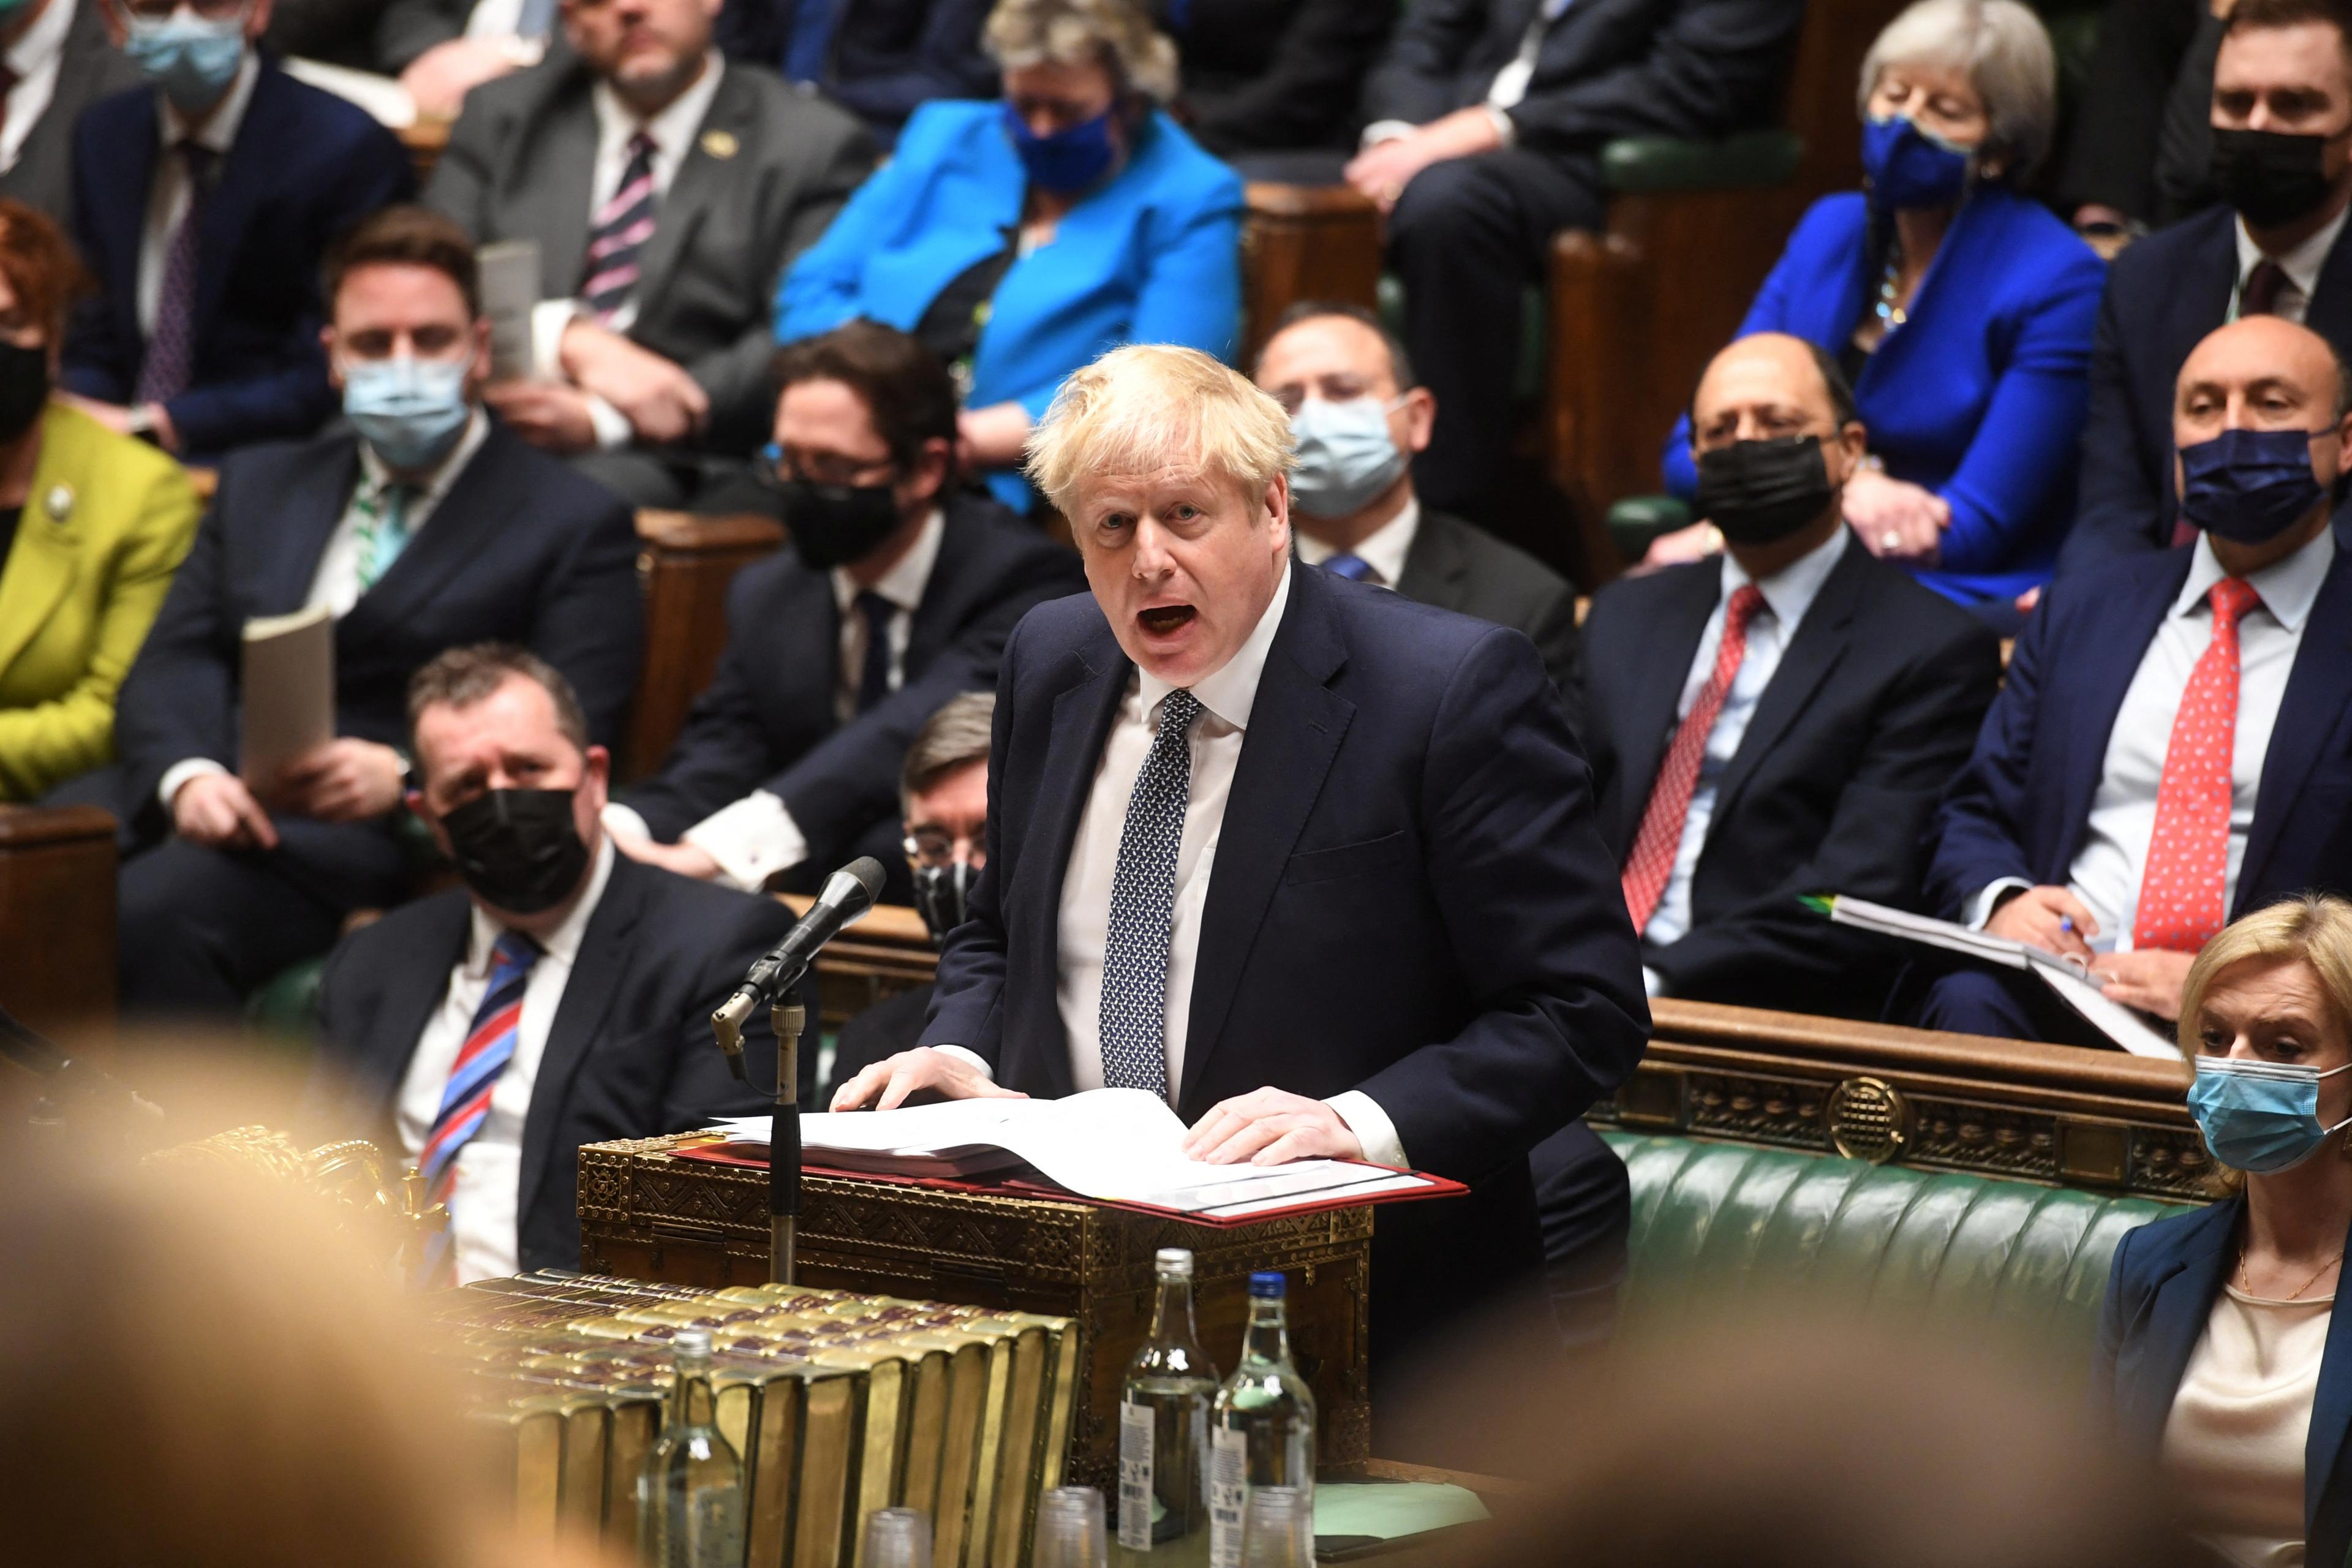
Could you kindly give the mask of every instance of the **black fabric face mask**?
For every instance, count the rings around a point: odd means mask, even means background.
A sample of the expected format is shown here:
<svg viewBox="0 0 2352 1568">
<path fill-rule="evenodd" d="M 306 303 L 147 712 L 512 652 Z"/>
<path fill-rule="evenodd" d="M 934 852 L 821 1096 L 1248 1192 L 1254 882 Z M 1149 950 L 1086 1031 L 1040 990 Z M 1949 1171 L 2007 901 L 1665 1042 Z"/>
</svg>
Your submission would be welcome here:
<svg viewBox="0 0 2352 1568">
<path fill-rule="evenodd" d="M 888 485 L 852 487 L 817 484 L 804 479 L 788 479 L 777 485 L 783 503 L 783 518 L 801 559 L 814 570 L 824 571 L 853 562 L 870 552 L 897 528 L 901 521 L 893 491 Z"/>
<path fill-rule="evenodd" d="M 457 869 L 469 889 L 493 908 L 520 915 L 537 914 L 560 903 L 577 889 L 589 865 L 589 852 L 575 826 L 572 789 L 494 789 L 442 816 Z"/>
<path fill-rule="evenodd" d="M 935 946 L 942 945 L 949 932 L 966 919 L 971 887 L 979 875 L 967 862 L 954 861 L 943 867 L 917 868 L 913 872 L 915 900 Z"/>
<path fill-rule="evenodd" d="M 2214 129 L 2209 167 L 2210 176 L 2221 199 L 2254 226 L 2270 227 L 2296 221 L 2316 209 L 2328 196 L 2330 182 L 2323 168 L 2326 138 L 2319 135 L 2240 129 Z"/>
<path fill-rule="evenodd" d="M 48 399 L 51 386 L 47 349 L 0 342 L 0 442 L 12 442 L 26 433 L 39 417 Z"/>
<path fill-rule="evenodd" d="M 1836 497 L 1818 437 L 1808 436 L 1761 440 L 1742 440 L 1696 455 L 1697 486 L 1693 507 L 1697 516 L 1715 524 L 1731 543 L 1763 546 L 1783 539 L 1821 517 Z"/>
</svg>

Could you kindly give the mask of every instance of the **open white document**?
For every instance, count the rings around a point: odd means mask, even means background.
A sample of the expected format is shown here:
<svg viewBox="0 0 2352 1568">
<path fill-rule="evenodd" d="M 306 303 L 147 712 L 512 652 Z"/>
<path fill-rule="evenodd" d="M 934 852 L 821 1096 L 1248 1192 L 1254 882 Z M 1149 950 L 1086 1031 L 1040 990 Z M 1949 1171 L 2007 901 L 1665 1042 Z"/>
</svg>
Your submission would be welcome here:
<svg viewBox="0 0 2352 1568">
<path fill-rule="evenodd" d="M 1108 1202 L 1136 1203 L 1186 1213 L 1227 1218 L 1347 1195 L 1351 1198 L 1436 1185 L 1432 1179 L 1359 1163 L 1315 1159 L 1271 1166 L 1209 1163 L 1186 1158 L 1181 1151 L 1186 1126 L 1158 1096 L 1135 1089 L 1103 1089 L 1056 1100 L 975 1099 L 882 1111 L 820 1112 L 801 1116 L 803 1155 L 813 1163 L 908 1174 L 946 1174 L 971 1171 L 975 1154 L 1001 1150 L 1075 1194 Z M 757 1117 L 724 1121 L 711 1129 L 739 1142 L 766 1143 L 771 1136 L 771 1119 Z"/>
<path fill-rule="evenodd" d="M 479 292 L 484 314 L 490 324 L 492 350 L 490 379 L 495 382 L 528 378 L 533 374 L 532 312 L 540 295 L 541 249 L 535 239 L 501 241 L 478 247 L 477 254 Z"/>
<path fill-rule="evenodd" d="M 334 739 L 333 616 L 325 605 L 288 615 L 247 619 L 242 633 L 240 772 L 248 786 L 264 789 L 286 763 Z"/>
<path fill-rule="evenodd" d="M 2178 1061 L 2181 1054 L 2174 1041 L 2149 1026 L 2137 1012 L 2106 997 L 2078 960 L 2061 957 L 2031 946 L 1954 923 L 1845 896 L 1827 900 L 1825 911 L 1832 921 L 1958 952 L 1979 960 L 2036 975 L 2062 999 L 2122 1048 L 2135 1055 Z M 1807 900 L 1821 909 L 1824 900 Z"/>
</svg>

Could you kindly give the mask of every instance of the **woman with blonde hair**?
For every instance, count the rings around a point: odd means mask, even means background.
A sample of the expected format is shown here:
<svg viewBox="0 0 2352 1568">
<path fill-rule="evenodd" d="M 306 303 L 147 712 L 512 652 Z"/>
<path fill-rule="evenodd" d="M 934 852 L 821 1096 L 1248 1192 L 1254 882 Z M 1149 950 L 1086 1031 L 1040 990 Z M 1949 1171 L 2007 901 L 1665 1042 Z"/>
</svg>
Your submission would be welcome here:
<svg viewBox="0 0 2352 1568">
<path fill-rule="evenodd" d="M 2333 1310 L 2352 1219 L 2352 904 L 2307 894 L 2266 907 L 2224 929 L 2200 952 L 2184 984 L 2179 1047 L 2195 1069 L 2188 1096 L 2226 1195 L 2210 1206 L 2129 1232 L 2116 1251 L 2100 1330 L 2096 1395 L 2122 1443 L 2163 1468 L 2185 1525 L 2229 1563 L 2273 1568 L 2344 1562 L 2352 1532 L 2352 1329 L 2336 1334 Z"/>
</svg>

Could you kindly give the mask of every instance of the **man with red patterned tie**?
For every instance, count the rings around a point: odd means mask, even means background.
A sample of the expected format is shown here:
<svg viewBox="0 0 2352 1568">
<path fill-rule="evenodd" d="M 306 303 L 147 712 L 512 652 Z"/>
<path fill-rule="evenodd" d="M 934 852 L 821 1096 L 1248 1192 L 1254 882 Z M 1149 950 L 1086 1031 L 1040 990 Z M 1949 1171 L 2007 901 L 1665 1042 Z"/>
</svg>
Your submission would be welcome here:
<svg viewBox="0 0 2352 1568">
<path fill-rule="evenodd" d="M 2293 891 L 2352 889 L 2352 576 L 2329 523 L 2352 461 L 2352 378 L 2325 338 L 2275 316 L 2251 316 L 2210 333 L 2191 353 L 2177 382 L 2173 426 L 2175 482 L 2195 541 L 2062 581 L 2029 624 L 1972 758 L 1943 805 L 1929 874 L 1929 895 L 1948 917 L 2088 964 L 2108 996 L 2166 1021 L 2179 1017 L 2181 984 L 2196 951 L 2228 921 Z M 1921 1021 L 1932 1027 L 2066 1042 L 2104 1043 L 2035 985 L 2003 973 L 1966 970 L 1945 976 L 1929 990 Z"/>
<path fill-rule="evenodd" d="M 444 1283 L 577 1263 L 576 1151 L 583 1142 L 690 1130 L 721 1115 L 755 1113 L 769 1095 L 731 1079 L 709 1033 L 708 1016 L 791 923 L 782 904 L 688 880 L 616 855 L 599 826 L 610 763 L 604 747 L 590 744 L 577 698 L 553 667 L 518 647 L 487 645 L 449 651 L 419 671 L 409 688 L 417 783 L 408 798 L 467 885 L 404 906 L 347 938 L 330 961 L 320 995 L 321 1038 L 310 1105 L 322 1131 L 381 1137 L 424 1173 L 431 1198 L 450 1209 L 447 1246 L 427 1263 L 432 1279 Z M 774 1052 L 750 1052 L 755 1076 Z"/>
</svg>

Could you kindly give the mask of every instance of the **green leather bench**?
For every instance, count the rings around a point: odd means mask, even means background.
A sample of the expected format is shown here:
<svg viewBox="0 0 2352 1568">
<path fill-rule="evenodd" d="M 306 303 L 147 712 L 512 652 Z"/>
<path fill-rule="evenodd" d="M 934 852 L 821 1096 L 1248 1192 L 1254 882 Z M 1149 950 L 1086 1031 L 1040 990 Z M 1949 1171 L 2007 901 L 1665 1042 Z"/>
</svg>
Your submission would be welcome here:
<svg viewBox="0 0 2352 1568">
<path fill-rule="evenodd" d="M 1622 1321 L 1630 1334 L 1672 1332 L 1705 1311 L 1797 1293 L 1833 1312 L 1857 1310 L 1872 1318 L 1928 1322 L 1958 1331 L 1987 1331 L 2032 1343 L 2058 1363 L 2087 1368 L 2112 1254 L 2125 1231 L 2181 1209 L 2162 1202 L 1967 1173 L 1922 1171 L 1803 1152 L 1603 1130 L 1602 1137 L 1629 1167 L 1633 1212 Z"/>
</svg>

